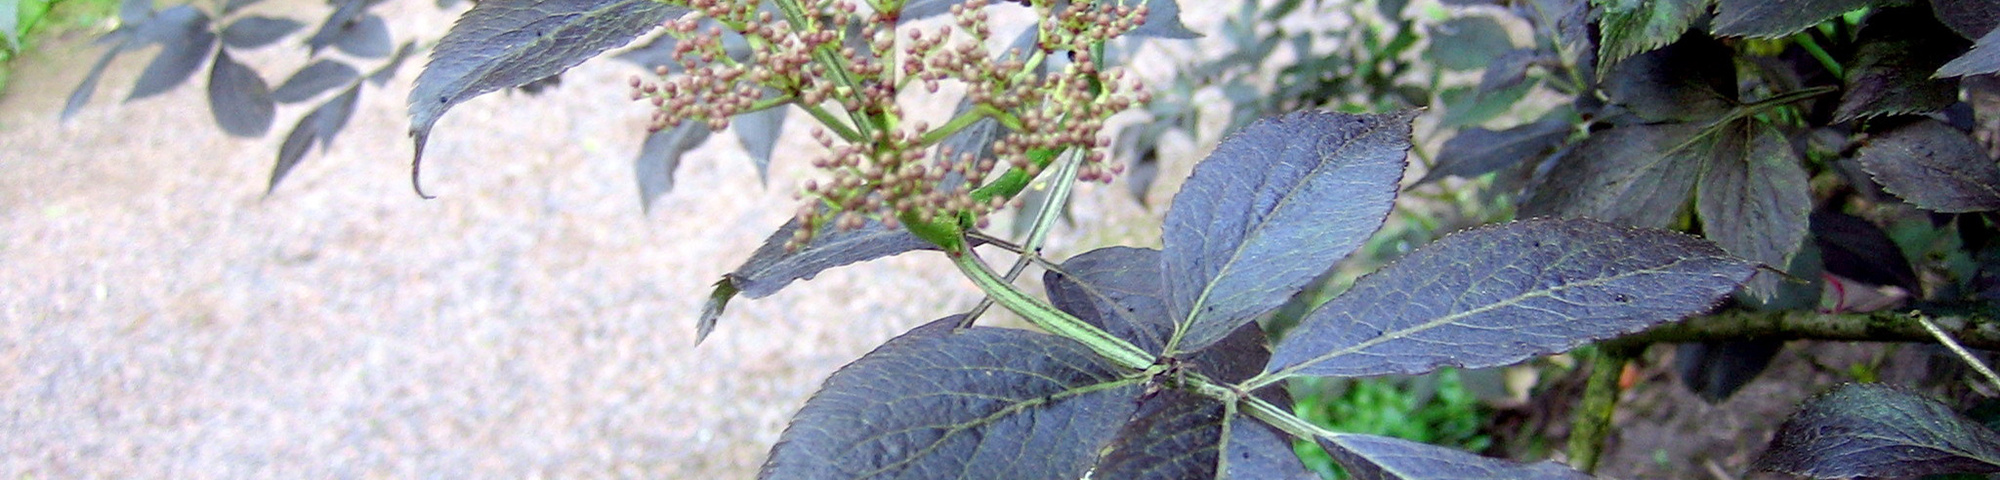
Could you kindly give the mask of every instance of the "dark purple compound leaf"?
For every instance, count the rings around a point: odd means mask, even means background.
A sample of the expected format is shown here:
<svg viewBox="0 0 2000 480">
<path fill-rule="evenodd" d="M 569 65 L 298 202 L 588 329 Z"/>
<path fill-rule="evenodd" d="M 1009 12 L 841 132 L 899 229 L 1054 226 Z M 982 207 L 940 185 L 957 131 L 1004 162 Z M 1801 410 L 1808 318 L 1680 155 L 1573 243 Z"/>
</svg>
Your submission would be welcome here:
<svg viewBox="0 0 2000 480">
<path fill-rule="evenodd" d="M 1878 384 L 1845 384 L 1807 400 L 1777 431 L 1769 449 L 1757 459 L 1751 468 L 1817 478 L 1905 478 L 1937 474 L 1964 473 L 1977 474 L 2000 473 L 2000 435 L 1937 401 L 1899 388 Z"/>
</svg>

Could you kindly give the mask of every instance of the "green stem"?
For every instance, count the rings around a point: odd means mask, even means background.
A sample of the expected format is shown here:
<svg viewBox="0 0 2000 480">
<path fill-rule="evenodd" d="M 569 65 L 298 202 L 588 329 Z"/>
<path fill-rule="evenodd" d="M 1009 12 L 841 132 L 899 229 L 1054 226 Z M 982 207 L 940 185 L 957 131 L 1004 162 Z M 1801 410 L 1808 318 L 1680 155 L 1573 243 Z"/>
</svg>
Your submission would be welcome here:
<svg viewBox="0 0 2000 480">
<path fill-rule="evenodd" d="M 1151 367 L 1157 361 L 1156 357 L 1124 340 L 1064 312 L 1044 301 L 1029 295 L 999 277 L 968 248 L 960 252 L 948 255 L 959 269 L 995 302 L 1018 314 L 1031 323 L 1052 334 L 1078 341 L 1105 358 L 1127 368 L 1141 370 Z"/>
<path fill-rule="evenodd" d="M 1572 429 L 1568 441 L 1571 466 L 1587 474 L 1593 472 L 1601 459 L 1605 440 L 1609 434 L 1619 393 L 1618 382 L 1626 363 L 1635 351 L 1626 349 L 1600 348 L 1592 357 L 1592 365 L 1583 396 L 1574 416 Z"/>
<path fill-rule="evenodd" d="M 1050 194 L 1045 198 L 1026 238 L 1017 249 L 1018 257 L 1003 278 L 1009 282 L 1014 281 L 1028 266 L 1039 258 L 1040 251 L 1050 230 L 1060 214 L 1070 195 L 1082 157 L 1081 151 L 1073 151 L 1061 162 L 1051 178 Z M 964 324 L 968 326 L 988 308 L 992 305 L 993 301 L 990 297 L 983 300 L 965 316 Z"/>
<path fill-rule="evenodd" d="M 1811 55 L 1837 79 L 1845 79 L 1844 67 L 1827 52 L 1819 43 L 1817 38 L 1820 34 L 1819 30 L 1810 28 L 1806 31 L 1794 36 L 1794 41 Z"/>
</svg>

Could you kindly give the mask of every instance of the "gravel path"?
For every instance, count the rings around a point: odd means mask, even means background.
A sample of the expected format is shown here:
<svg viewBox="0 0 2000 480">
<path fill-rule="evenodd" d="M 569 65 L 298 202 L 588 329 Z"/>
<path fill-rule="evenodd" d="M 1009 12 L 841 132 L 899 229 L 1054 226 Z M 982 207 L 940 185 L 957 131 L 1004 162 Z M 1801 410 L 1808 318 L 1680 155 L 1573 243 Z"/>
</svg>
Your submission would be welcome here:
<svg viewBox="0 0 2000 480">
<path fill-rule="evenodd" d="M 895 333 L 974 303 L 974 290 L 937 255 L 917 254 L 830 272 L 769 299 L 735 302 L 714 337 L 692 349 L 691 323 L 711 283 L 741 260 L 791 211 L 790 186 L 806 172 L 803 144 L 782 145 L 767 189 L 734 149 L 706 147 L 679 169 L 680 189 L 661 200 L 650 217 L 639 212 L 629 159 L 641 141 L 646 112 L 625 97 L 630 65 L 596 60 L 576 69 L 543 98 L 494 93 L 457 107 L 439 123 L 427 152 L 426 188 L 441 198 L 422 201 L 409 191 L 403 99 L 421 63 L 413 60 L 387 89 L 367 90 L 350 126 L 326 153 L 314 153 L 269 197 L 263 191 L 277 143 L 309 106 L 282 107 L 273 133 L 262 139 L 227 138 L 211 123 L 200 78 L 164 96 L 118 105 L 150 54 L 127 54 L 105 75 L 95 103 L 65 125 L 54 121 L 64 98 L 100 51 L 73 37 L 24 59 L 0 117 L 0 478 L 479 478 L 558 477 L 740 478 L 751 475 L 787 419 L 827 374 Z M 1059 232 L 1057 249 L 1158 235 L 1156 221 L 1116 186 L 1082 189 L 1078 222 L 1091 233 Z M 395 32 L 441 32 L 451 17 L 421 1 L 380 7 Z M 244 60 L 275 82 L 304 63 L 294 50 L 272 49 Z M 1162 179 L 1186 174 L 1183 165 L 1168 167 Z"/>
</svg>

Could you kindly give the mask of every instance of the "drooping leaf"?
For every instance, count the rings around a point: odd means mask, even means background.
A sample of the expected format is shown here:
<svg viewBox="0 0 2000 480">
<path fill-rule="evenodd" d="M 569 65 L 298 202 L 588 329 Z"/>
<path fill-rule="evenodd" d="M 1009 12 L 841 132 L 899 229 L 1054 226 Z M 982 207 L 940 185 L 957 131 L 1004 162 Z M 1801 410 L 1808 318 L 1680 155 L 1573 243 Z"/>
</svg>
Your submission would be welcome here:
<svg viewBox="0 0 2000 480">
<path fill-rule="evenodd" d="M 358 101 L 359 88 L 358 84 L 324 103 L 302 118 L 287 135 L 280 147 L 267 188 L 267 196 L 303 158 L 312 148 L 316 142 L 323 150 L 344 127 Z"/>
<path fill-rule="evenodd" d="M 1810 232 L 1821 253 L 1825 272 L 1871 285 L 1899 287 L 1914 293 L 1921 291 L 1920 282 L 1911 264 L 1897 245 L 1881 228 L 1862 218 L 1831 211 L 1815 211 L 1810 218 Z"/>
<path fill-rule="evenodd" d="M 1313 311 L 1279 344 L 1267 371 L 1281 375 L 1354 376 L 1425 373 L 1444 366 L 1480 368 L 1511 364 L 1532 356 L 1566 351 L 1584 343 L 1630 333 L 1711 308 L 1753 272 L 1753 266 L 1698 238 L 1670 231 L 1622 227 L 1587 219 L 1537 219 L 1475 229 L 1445 237 L 1356 282 L 1350 290 Z"/>
<path fill-rule="evenodd" d="M 340 51 L 362 58 L 380 58 L 390 54 L 395 46 L 386 22 L 381 16 L 370 14 L 357 19 L 353 24 L 334 40 L 333 46 Z"/>
<path fill-rule="evenodd" d="M 739 292 L 751 298 L 762 298 L 777 292 L 796 280 L 809 279 L 827 269 L 923 249 L 935 249 L 934 245 L 892 224 L 870 219 L 857 229 L 845 230 L 824 226 L 803 247 L 788 251 L 785 247 L 800 227 L 800 221 L 793 219 L 777 229 L 746 261 L 717 284 L 697 321 L 697 344 L 713 330 L 728 301 Z"/>
<path fill-rule="evenodd" d="M 244 49 L 256 48 L 268 45 L 302 28 L 304 24 L 294 20 L 262 16 L 248 16 L 236 20 L 222 30 L 222 42 L 229 47 Z"/>
<path fill-rule="evenodd" d="M 1751 339 L 1682 344 L 1674 352 L 1676 374 L 1691 391 L 1704 400 L 1712 404 L 1723 402 L 1765 370 L 1784 345 L 1783 340 Z"/>
<path fill-rule="evenodd" d="M 272 92 L 272 98 L 281 103 L 295 103 L 308 100 L 328 90 L 347 85 L 356 81 L 360 75 L 359 71 L 343 62 L 329 59 L 322 59 L 306 66 L 287 79 Z"/>
<path fill-rule="evenodd" d="M 1339 434 L 1329 438 L 1315 439 L 1324 450 L 1338 462 L 1357 480 L 1454 480 L 1461 479 L 1558 480 L 1587 479 L 1592 477 L 1551 461 L 1527 464 L 1481 456 L 1455 449 L 1389 437 L 1358 434 Z"/>
<path fill-rule="evenodd" d="M 393 77 L 414 49 L 414 41 L 407 41 L 397 49 L 395 54 L 391 57 L 390 61 L 369 74 L 368 81 L 379 87 L 385 85 L 387 81 Z"/>
<path fill-rule="evenodd" d="M 1611 67 L 1603 82 L 1602 87 L 1611 103 L 1623 106 L 1641 118 L 1650 121 L 1688 121 L 1711 118 L 1737 104 L 1736 70 L 1731 49 L 1703 33 L 1691 32 L 1679 41 L 1665 47 L 1632 57 Z"/>
<path fill-rule="evenodd" d="M 1819 478 L 1892 477 L 1901 478 L 1935 474 L 2000 472 L 2000 435 L 1955 412 L 1938 401 L 1899 388 L 1878 384 L 1847 384 L 1811 398 L 1779 428 L 1769 449 L 1753 465 L 1753 469 Z"/>
<path fill-rule="evenodd" d="M 1548 59 L 1543 54 L 1535 49 L 1515 49 L 1493 58 L 1487 65 L 1482 73 L 1478 90 L 1483 94 L 1497 91 L 1518 85 L 1526 79 L 1528 67 Z"/>
<path fill-rule="evenodd" d="M 1505 28 L 1489 16 L 1466 16 L 1453 19 L 1437 24 L 1432 31 L 1427 56 L 1435 61 L 1439 67 L 1452 70 L 1471 70 L 1483 68 L 1495 59 L 1513 50 L 1513 43 Z"/>
<path fill-rule="evenodd" d="M 1678 217 L 1694 186 L 1700 163 L 1699 158 L 1676 150 L 1699 131 L 1699 127 L 1683 124 L 1627 125 L 1596 132 L 1575 147 L 1558 157 L 1547 178 L 1520 207 L 1521 217 L 1555 216 L 1595 218 L 1619 224 L 1656 228 L 1668 226 Z"/>
<path fill-rule="evenodd" d="M 461 16 L 438 44 L 410 94 L 411 135 L 416 139 L 413 171 L 421 164 L 422 152 L 432 126 L 449 107 L 485 93 L 516 86 L 564 71 L 607 49 L 617 47 L 689 9 L 646 0 L 566 0 L 543 2 L 520 0 L 491 0 L 480 2 Z"/>
<path fill-rule="evenodd" d="M 1697 17 L 1705 13 L 1713 0 L 1591 0 L 1592 4 L 1600 9 L 1600 28 L 1603 33 L 1599 48 L 1599 65 L 1612 65 L 1628 57 L 1666 45 L 1680 38 Z"/>
<path fill-rule="evenodd" d="M 263 79 L 252 69 L 233 60 L 226 49 L 217 52 L 208 85 L 209 102 L 212 113 L 218 125 L 229 134 L 242 137 L 259 137 L 268 131 L 275 115 L 275 107 L 270 89 Z"/>
<path fill-rule="evenodd" d="M 328 15 L 306 42 L 310 52 L 315 55 L 323 48 L 331 46 L 358 26 L 358 22 L 366 14 L 366 10 L 370 5 L 368 0 L 333 0 L 329 2 L 336 5 L 335 11 Z"/>
<path fill-rule="evenodd" d="M 1715 242 L 1732 255 L 1776 267 L 1787 266 L 1806 238 L 1812 202 L 1807 175 L 1789 138 L 1770 125 L 1752 120 L 1738 120 L 1699 140 L 1692 148 L 1706 151 L 1696 197 L 1696 209 L 1701 218 L 1704 236 Z M 1780 275 L 1760 272 L 1746 287 L 1758 299 L 1776 296 Z"/>
<path fill-rule="evenodd" d="M 1871 15 L 1860 32 L 1852 65 L 1848 66 L 1844 94 L 1835 113 L 1835 122 L 1889 115 L 1936 112 L 1957 101 L 1958 81 L 1951 78 L 1935 79 L 1932 75 L 1953 58 L 1965 51 L 1967 42 L 1937 22 L 1928 10 L 1915 7 L 1899 7 L 1880 10 Z"/>
<path fill-rule="evenodd" d="M 1150 353 L 1160 353 L 1171 336 L 1173 327 L 1164 298 L 1165 288 L 1159 251 L 1132 247 L 1104 247 L 1071 257 L 1062 263 L 1060 271 L 1050 270 L 1044 274 L 1044 282 L 1052 305 L 1121 338 Z"/>
<path fill-rule="evenodd" d="M 1195 168 L 1165 216 L 1163 243 L 1168 299 L 1181 341 L 1169 351 L 1193 351 L 1212 343 L 1245 322 L 1276 307 L 1361 244 L 1386 218 L 1405 167 L 1412 110 L 1380 115 L 1354 115 L 1311 111 L 1260 120 L 1227 138 Z"/>
<path fill-rule="evenodd" d="M 1724 36 L 1744 36 L 1758 38 L 1776 38 L 1791 35 L 1826 20 L 1860 8 L 1889 3 L 1903 3 L 1897 0 L 1812 0 L 1790 1 L 1744 0 L 1718 0 L 1717 13 L 1711 30 L 1714 34 Z"/>
<path fill-rule="evenodd" d="M 97 83 L 110 63 L 114 59 L 127 48 L 129 41 L 120 41 L 111 46 L 92 67 L 68 98 L 59 119 L 66 121 L 72 117 L 88 104 L 90 99 L 95 93 Z"/>
<path fill-rule="evenodd" d="M 1936 72 L 1936 77 L 1959 77 L 1973 75 L 2000 73 L 2000 28 L 1996 28 L 1979 38 L 1970 51 L 1947 63 Z"/>
<path fill-rule="evenodd" d="M 1930 0 L 1935 17 L 1966 39 L 1978 39 L 1990 33 L 1996 26 L 2000 26 L 2000 4 L 1987 0 Z"/>
<path fill-rule="evenodd" d="M 1023 479 L 1073 479 L 1083 477 L 1100 449 L 1130 417 L 1146 378 L 1132 378 L 1081 344 L 1060 337 L 1020 330 L 983 327 L 956 329 L 957 315 L 922 326 L 890 341 L 832 375 L 793 419 L 762 468 L 760 479 L 900 478 L 923 479 L 992 475 Z"/>
<path fill-rule="evenodd" d="M 217 35 L 210 29 L 207 15 L 189 6 L 184 5 L 163 11 L 139 29 L 139 39 L 153 39 L 164 46 L 158 55 L 145 67 L 126 101 L 141 99 L 169 91 L 187 80 L 204 64 L 217 41 Z"/>
<path fill-rule="evenodd" d="M 790 109 L 785 105 L 736 116 L 732 119 L 730 130 L 734 132 L 745 151 L 750 154 L 750 159 L 757 170 L 761 181 L 768 181 L 768 168 L 774 148 L 781 135 L 785 118 Z"/>
<path fill-rule="evenodd" d="M 1464 130 L 1445 143 L 1437 155 L 1437 163 L 1417 184 L 1423 184 L 1451 176 L 1470 178 L 1486 174 L 1525 161 L 1537 161 L 1561 145 L 1575 128 L 1563 119 L 1545 118 L 1538 121 L 1499 131 L 1475 128 Z"/>
<path fill-rule="evenodd" d="M 671 191 L 674 185 L 674 176 L 681 158 L 685 153 L 703 144 L 712 133 L 704 122 L 687 121 L 675 127 L 657 131 L 648 135 L 641 147 L 641 151 L 635 159 L 634 170 L 642 203 L 642 210 L 650 214 L 650 206 L 660 197 Z"/>
<path fill-rule="evenodd" d="M 2000 169 L 1978 144 L 1967 135 L 1935 120 L 1923 119 L 1876 136 L 1857 151 L 1856 156 L 1863 167 L 1886 191 L 1921 208 L 1946 213 L 2000 210 Z"/>
</svg>

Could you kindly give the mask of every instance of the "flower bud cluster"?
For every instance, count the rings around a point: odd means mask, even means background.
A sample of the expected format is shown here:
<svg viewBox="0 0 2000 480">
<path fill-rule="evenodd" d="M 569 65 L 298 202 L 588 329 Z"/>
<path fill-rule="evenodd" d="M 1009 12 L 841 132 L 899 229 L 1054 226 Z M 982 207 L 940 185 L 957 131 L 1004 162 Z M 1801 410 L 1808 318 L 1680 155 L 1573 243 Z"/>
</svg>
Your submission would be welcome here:
<svg viewBox="0 0 2000 480">
<path fill-rule="evenodd" d="M 781 102 L 798 103 L 826 127 L 813 129 L 813 137 L 828 153 L 811 162 L 829 177 L 806 182 L 799 196 L 813 200 L 799 210 L 802 227 L 790 247 L 802 246 L 824 227 L 859 228 L 873 219 L 896 225 L 897 219 L 982 218 L 1004 205 L 1005 197 L 975 200 L 972 191 L 978 181 L 1002 167 L 1034 175 L 1048 162 L 1031 158 L 1030 152 L 1079 148 L 1086 150 L 1080 181 L 1109 181 L 1120 168 L 1106 165 L 1108 140 L 1100 135 L 1105 119 L 1149 98 L 1122 70 L 1101 71 L 1090 49 L 1143 23 L 1146 8 L 1075 1 L 1058 11 L 1044 3 L 1036 51 L 994 57 L 985 46 L 991 37 L 986 0 L 972 0 L 950 7 L 954 23 L 928 32 L 914 26 L 899 35 L 895 27 L 900 12 L 865 12 L 847 0 L 796 0 L 804 15 L 780 20 L 751 0 L 686 0 L 693 13 L 665 25 L 678 42 L 673 55 L 681 72 L 658 69 L 658 81 L 632 80 L 633 98 L 649 100 L 656 108 L 650 128 L 658 130 L 697 120 L 718 131 L 727 127 L 730 117 Z M 997 115 L 1009 129 L 992 146 L 992 159 L 934 147 L 944 132 L 906 118 L 896 99 L 904 87 L 936 93 L 943 81 L 961 81 L 980 115 Z M 1060 71 L 1037 75 L 1059 54 L 1071 60 Z M 969 118 L 960 118 L 951 127 L 961 129 Z"/>
</svg>

